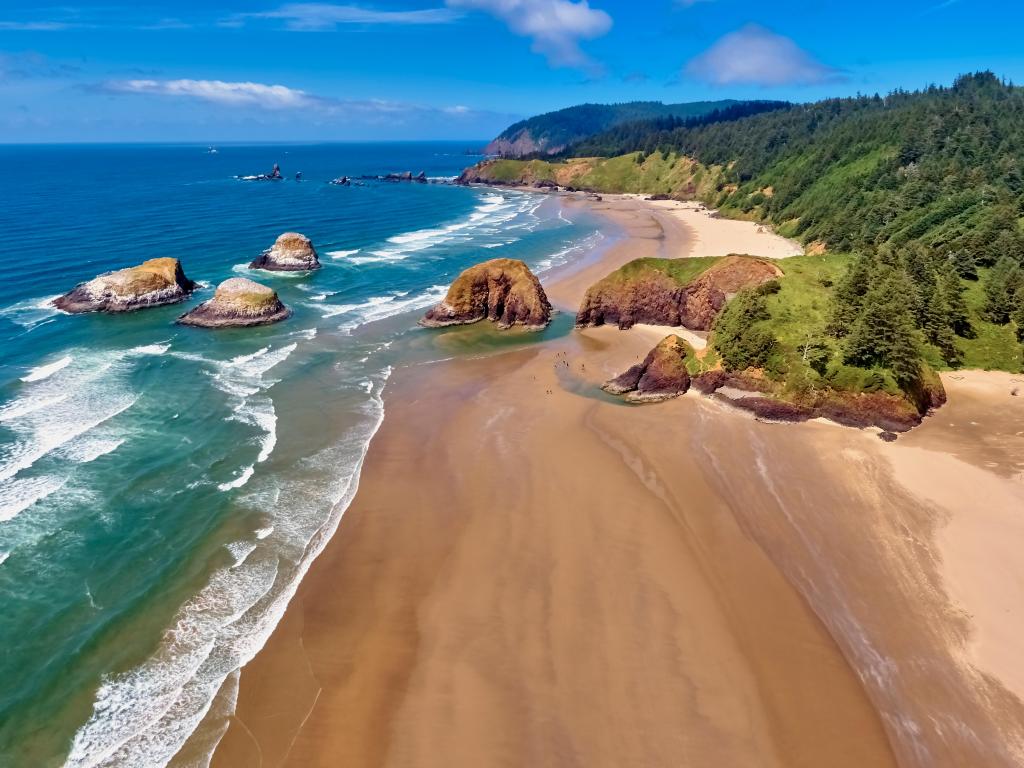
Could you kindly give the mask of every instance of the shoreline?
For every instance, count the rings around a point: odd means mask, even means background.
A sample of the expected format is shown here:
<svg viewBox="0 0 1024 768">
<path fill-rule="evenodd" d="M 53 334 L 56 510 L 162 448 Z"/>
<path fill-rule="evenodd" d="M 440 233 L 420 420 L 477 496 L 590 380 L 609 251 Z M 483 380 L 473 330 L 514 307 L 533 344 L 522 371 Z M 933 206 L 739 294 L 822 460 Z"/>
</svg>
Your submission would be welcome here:
<svg viewBox="0 0 1024 768">
<path fill-rule="evenodd" d="M 969 740 L 935 734 L 927 722 L 929 701 L 908 695 L 928 683 L 912 675 L 881 691 L 865 661 L 873 653 L 896 659 L 923 652 L 951 667 L 941 703 L 961 692 L 959 718 L 980 734 L 997 727 L 1012 737 L 1015 729 L 975 700 L 981 689 L 1012 713 L 1021 702 L 979 685 L 965 661 L 966 630 L 948 599 L 939 596 L 905 616 L 913 590 L 885 596 L 885 608 L 863 617 L 856 600 L 882 589 L 896 525 L 879 500 L 895 493 L 903 514 L 931 541 L 934 523 L 896 478 L 887 446 L 863 433 L 811 423 L 778 428 L 705 398 L 684 398 L 652 408 L 622 406 L 587 394 L 675 329 L 595 329 L 493 357 L 400 368 L 385 387 L 387 417 L 368 449 L 359 492 L 264 649 L 242 672 L 236 713 L 213 759 L 214 766 L 281 765 L 679 764 L 792 765 L 923 765 L 895 719 L 914 721 L 934 766 L 974 757 Z M 695 251 L 692 227 L 655 205 L 605 199 L 600 203 L 628 234 L 590 263 L 554 268 L 548 296 L 559 309 L 574 308 L 587 285 L 633 257 Z M 826 498 L 840 511 L 853 500 L 876 511 L 880 541 L 856 541 L 856 520 L 840 520 L 848 538 L 817 529 L 813 513 Z M 809 466 L 821 474 L 804 498 L 772 484 L 779 475 L 805 479 Z M 913 622 L 927 607 L 934 622 L 953 628 L 940 639 L 915 637 Z M 839 583 L 817 554 L 826 547 L 853 564 Z M 858 483 L 821 458 L 856 453 Z M 942 593 L 929 548 L 915 579 Z M 1017 688 L 1012 658 L 989 664 Z M 727 469 L 742 451 L 754 474 Z M 779 508 L 763 520 L 765 503 Z M 801 529 L 790 516 L 806 514 Z M 807 529 L 822 538 L 812 547 Z"/>
</svg>

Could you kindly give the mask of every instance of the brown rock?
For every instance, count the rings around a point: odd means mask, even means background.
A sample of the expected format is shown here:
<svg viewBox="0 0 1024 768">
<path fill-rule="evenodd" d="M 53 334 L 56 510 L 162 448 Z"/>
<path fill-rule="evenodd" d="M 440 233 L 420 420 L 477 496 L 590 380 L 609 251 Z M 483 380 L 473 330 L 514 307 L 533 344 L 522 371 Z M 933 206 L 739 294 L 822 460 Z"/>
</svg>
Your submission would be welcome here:
<svg viewBox="0 0 1024 768">
<path fill-rule="evenodd" d="M 276 292 L 272 289 L 248 279 L 239 277 L 226 280 L 219 285 L 213 298 L 201 304 L 177 319 L 180 324 L 209 328 L 258 326 L 278 322 L 290 316 L 291 312 L 280 300 Z"/>
<path fill-rule="evenodd" d="M 308 271 L 317 269 L 321 266 L 316 252 L 309 238 L 301 234 L 293 232 L 286 232 L 279 236 L 272 247 L 266 250 L 262 254 L 249 264 L 249 269 L 258 269 L 272 271 Z"/>
<path fill-rule="evenodd" d="M 426 327 L 440 327 L 474 323 L 484 319 L 497 323 L 499 328 L 506 329 L 514 325 L 522 325 L 528 330 L 542 330 L 551 320 L 551 306 L 539 280 L 522 261 L 511 259 L 494 259 L 474 266 L 464 271 L 452 284 L 445 299 L 426 313 L 420 324 Z"/>
<path fill-rule="evenodd" d="M 619 376 L 606 383 L 602 388 L 613 394 L 625 394 L 627 400 L 634 402 L 654 402 L 676 397 L 686 392 L 690 384 L 690 378 L 686 365 L 687 356 L 692 355 L 692 350 L 686 342 L 676 335 L 668 335 L 648 354 L 642 363 L 633 366 Z"/>
<path fill-rule="evenodd" d="M 687 283 L 673 275 L 673 260 L 655 259 L 638 260 L 611 274 L 588 289 L 576 318 L 576 325 L 580 327 L 615 323 L 623 330 L 637 323 L 686 327 L 695 330 L 709 330 L 729 298 L 740 290 L 758 285 L 780 277 L 783 273 L 777 265 L 767 260 L 748 256 L 731 255 L 721 259 Z"/>
<path fill-rule="evenodd" d="M 146 261 L 140 265 L 104 274 L 80 284 L 68 293 L 54 300 L 52 305 L 69 313 L 102 312 L 123 312 L 181 302 L 194 290 L 194 283 L 186 277 L 179 261 L 173 258 L 158 258 Z"/>
</svg>

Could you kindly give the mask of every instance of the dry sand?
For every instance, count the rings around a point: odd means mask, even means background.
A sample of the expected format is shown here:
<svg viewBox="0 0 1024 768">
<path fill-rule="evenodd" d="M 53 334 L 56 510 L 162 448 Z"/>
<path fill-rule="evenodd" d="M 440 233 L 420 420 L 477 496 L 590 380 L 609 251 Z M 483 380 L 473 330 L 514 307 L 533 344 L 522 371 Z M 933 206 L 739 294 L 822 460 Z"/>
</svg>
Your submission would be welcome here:
<svg viewBox="0 0 1024 768">
<path fill-rule="evenodd" d="M 597 328 L 511 354 L 399 369 L 385 392 L 388 414 L 370 449 L 359 492 L 330 545 L 310 571 L 268 645 L 242 673 L 237 713 L 215 757 L 214 766 L 708 766 L 753 767 L 1020 766 L 1024 729 L 1019 658 L 1024 626 L 1020 610 L 1021 564 L 1020 443 L 1006 442 L 1021 404 L 983 376 L 951 382 L 948 408 L 893 446 L 863 433 L 826 424 L 770 425 L 697 396 L 652 406 L 626 407 L 599 393 L 596 386 L 643 356 L 662 331 Z M 550 286 L 554 304 L 572 309 L 592 280 L 637 255 L 687 254 L 687 227 L 673 213 L 617 199 L 604 207 L 633 236 Z M 947 426 L 943 417 L 977 422 L 971 432 Z"/>
</svg>

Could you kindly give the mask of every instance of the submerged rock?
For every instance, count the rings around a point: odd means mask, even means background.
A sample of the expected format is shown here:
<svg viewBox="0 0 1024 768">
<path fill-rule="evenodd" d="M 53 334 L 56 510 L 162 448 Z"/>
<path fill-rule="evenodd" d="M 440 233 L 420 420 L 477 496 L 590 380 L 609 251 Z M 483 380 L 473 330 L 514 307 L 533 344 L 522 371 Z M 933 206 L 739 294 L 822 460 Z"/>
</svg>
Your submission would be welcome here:
<svg viewBox="0 0 1024 768">
<path fill-rule="evenodd" d="M 309 238 L 301 234 L 293 232 L 286 232 L 279 236 L 272 247 L 266 250 L 262 254 L 249 264 L 249 269 L 259 269 L 271 271 L 308 271 L 320 268 L 318 255 Z"/>
<path fill-rule="evenodd" d="M 576 325 L 580 327 L 614 323 L 624 330 L 637 323 L 686 327 L 693 330 L 709 330 L 730 297 L 742 289 L 756 286 L 782 276 L 782 271 L 776 264 L 764 259 L 746 256 L 731 255 L 717 260 L 709 267 L 693 277 L 680 277 L 680 270 L 688 266 L 685 259 L 642 259 L 629 263 L 589 288 L 577 314 Z"/>
<path fill-rule="evenodd" d="M 158 258 L 146 261 L 139 265 L 104 274 L 81 284 L 52 302 L 54 306 L 69 313 L 102 312 L 122 312 L 181 302 L 193 291 L 195 284 L 185 276 L 179 260 L 172 258 Z"/>
<path fill-rule="evenodd" d="M 440 327 L 474 323 L 484 319 L 497 323 L 499 328 L 506 329 L 514 325 L 522 325 L 528 330 L 542 330 L 551 320 L 551 306 L 539 280 L 521 260 L 503 258 L 487 261 L 465 270 L 453 283 L 443 301 L 428 311 L 419 324 L 428 327 Z"/>
<path fill-rule="evenodd" d="M 633 366 L 622 374 L 606 383 L 602 388 L 611 394 L 625 395 L 627 400 L 634 402 L 655 402 L 673 398 L 686 393 L 690 385 L 690 376 L 686 366 L 686 360 L 694 352 L 685 341 L 673 334 L 665 337 L 646 357 L 643 362 Z"/>
<path fill-rule="evenodd" d="M 214 297 L 181 316 L 177 322 L 186 325 L 211 328 L 256 326 L 278 322 L 290 316 L 291 312 L 280 300 L 277 294 L 273 289 L 245 278 L 236 277 L 224 281 L 217 287 Z"/>
</svg>

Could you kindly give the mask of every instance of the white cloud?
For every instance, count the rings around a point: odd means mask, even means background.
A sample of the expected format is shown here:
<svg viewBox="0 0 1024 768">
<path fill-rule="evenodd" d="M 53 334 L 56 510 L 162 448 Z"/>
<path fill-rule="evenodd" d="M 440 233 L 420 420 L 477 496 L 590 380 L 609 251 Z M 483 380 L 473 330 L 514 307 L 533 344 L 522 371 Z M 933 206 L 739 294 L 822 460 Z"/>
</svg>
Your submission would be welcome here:
<svg viewBox="0 0 1024 768">
<path fill-rule="evenodd" d="M 68 23 L 56 21 L 30 21 L 26 22 L 12 21 L 0 21 L 0 30 L 5 31 L 59 31 L 72 28 L 74 25 Z"/>
<path fill-rule="evenodd" d="M 544 54 L 552 66 L 594 69 L 596 64 L 579 48 L 579 41 L 601 37 L 612 28 L 612 18 L 604 11 L 590 7 L 588 0 L 446 0 L 448 6 L 453 8 L 485 11 L 505 22 L 513 33 L 533 39 L 533 51 Z"/>
<path fill-rule="evenodd" d="M 805 85 L 841 80 L 841 71 L 822 63 L 796 45 L 794 41 L 755 24 L 750 24 L 721 38 L 705 52 L 689 62 L 684 71 L 690 76 L 717 85 L 751 84 L 764 86 Z"/>
<path fill-rule="evenodd" d="M 384 11 L 352 5 L 343 5 L 324 3 L 290 3 L 271 11 L 252 13 L 238 14 L 223 22 L 227 26 L 239 26 L 246 18 L 277 19 L 284 21 L 286 28 L 295 31 L 314 31 L 331 30 L 342 24 L 374 24 L 419 25 L 448 23 L 458 18 L 458 14 L 447 8 L 438 8 L 414 10 Z"/>
<path fill-rule="evenodd" d="M 257 106 L 268 109 L 284 109 L 316 105 L 319 100 L 306 92 L 281 85 L 271 85 L 249 82 L 228 82 L 217 80 L 198 80 L 186 79 L 168 80 L 134 79 L 107 82 L 103 90 L 120 93 L 137 94 L 148 94 L 172 97 L 186 97 L 229 106 Z"/>
</svg>

